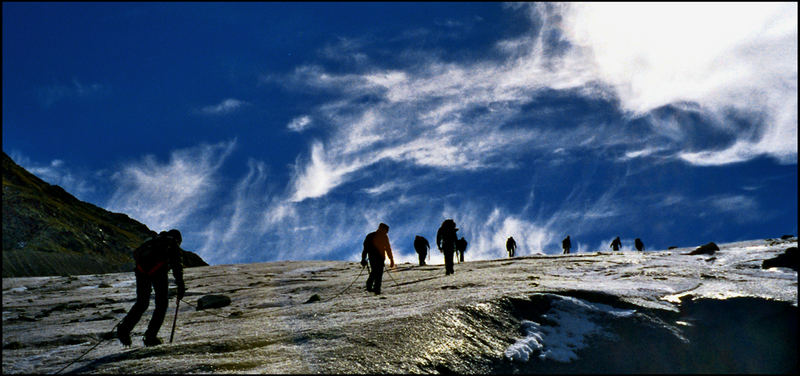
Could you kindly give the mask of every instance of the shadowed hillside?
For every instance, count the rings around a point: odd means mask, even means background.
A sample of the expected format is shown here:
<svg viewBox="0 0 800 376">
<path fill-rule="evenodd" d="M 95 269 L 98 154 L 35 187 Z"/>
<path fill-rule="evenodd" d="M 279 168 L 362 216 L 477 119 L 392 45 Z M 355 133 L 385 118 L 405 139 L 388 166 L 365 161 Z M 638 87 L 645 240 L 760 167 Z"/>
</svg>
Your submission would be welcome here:
<svg viewBox="0 0 800 376">
<path fill-rule="evenodd" d="M 3 151 L 3 176 L 2 231 L 3 277 L 40 276 L 74 274 L 91 274 L 130 271 L 133 267 L 132 250 L 155 233 L 144 225 L 124 214 L 110 212 L 91 204 L 79 200 L 57 185 L 48 184 L 19 166 Z M 184 251 L 184 263 L 187 267 L 207 265 L 199 256 L 191 252 Z"/>
</svg>

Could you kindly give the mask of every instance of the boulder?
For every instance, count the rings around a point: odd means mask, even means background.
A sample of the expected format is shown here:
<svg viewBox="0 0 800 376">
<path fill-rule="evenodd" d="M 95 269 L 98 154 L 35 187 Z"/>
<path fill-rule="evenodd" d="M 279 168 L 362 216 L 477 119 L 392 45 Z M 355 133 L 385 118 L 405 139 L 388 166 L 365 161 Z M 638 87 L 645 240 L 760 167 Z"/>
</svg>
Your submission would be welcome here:
<svg viewBox="0 0 800 376">
<path fill-rule="evenodd" d="M 305 303 L 305 304 L 310 303 L 316 302 L 321 300 L 320 296 L 317 294 L 313 294 Z"/>
<path fill-rule="evenodd" d="M 200 310 L 208 308 L 219 308 L 227 306 L 231 304 L 231 298 L 225 295 L 205 295 L 198 300 L 197 305 L 197 310 Z"/>
<path fill-rule="evenodd" d="M 715 254 L 713 253 L 720 250 L 719 249 L 717 245 L 713 242 L 710 242 L 706 244 L 696 248 L 695 250 L 687 254 L 691 255 L 706 254 L 711 255 Z"/>
<path fill-rule="evenodd" d="M 784 253 L 779 255 L 774 258 L 765 260 L 762 263 L 762 268 L 766 269 L 774 267 L 786 267 L 798 271 L 798 247 L 789 247 Z"/>
<path fill-rule="evenodd" d="M 782 241 L 783 240 L 787 240 L 790 239 L 794 237 L 793 235 L 785 235 L 781 236 Z"/>
</svg>

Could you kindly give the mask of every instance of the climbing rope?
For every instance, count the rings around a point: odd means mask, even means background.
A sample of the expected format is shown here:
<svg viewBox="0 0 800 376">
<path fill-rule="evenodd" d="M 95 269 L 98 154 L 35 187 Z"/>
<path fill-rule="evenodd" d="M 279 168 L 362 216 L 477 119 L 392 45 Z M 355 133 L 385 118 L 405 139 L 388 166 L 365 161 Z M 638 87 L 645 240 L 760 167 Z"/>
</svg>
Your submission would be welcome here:
<svg viewBox="0 0 800 376">
<path fill-rule="evenodd" d="M 320 300 L 323 302 L 327 302 L 332 300 L 340 296 L 346 292 L 361 276 L 365 268 L 363 266 L 359 273 L 343 290 L 331 297 L 325 300 Z M 203 310 L 203 312 L 219 317 L 223 318 L 235 318 L 230 315 L 225 316 L 206 310 Z M 277 312 L 281 310 L 291 308 L 291 305 L 286 307 L 276 307 L 277 309 L 270 311 L 270 313 Z M 196 308 L 197 308 L 197 305 L 182 299 L 182 301 Z M 243 316 L 237 316 L 236 318 L 245 317 Z"/>
<path fill-rule="evenodd" d="M 395 285 L 395 287 L 399 287 L 399 286 L 396 281 L 393 277 L 391 273 L 389 272 L 389 268 L 385 268 L 386 273 L 388 274 L 393 281 Z"/>
<path fill-rule="evenodd" d="M 108 339 L 110 338 L 104 338 L 96 344 L 85 352 L 80 356 L 62 368 L 56 372 L 55 373 L 55 374 L 59 374 L 67 368 L 81 359 L 86 355 Z M 114 331 L 119 325 L 122 321 L 121 319 L 111 330 L 109 333 L 109 337 L 113 338 L 113 335 Z"/>
<path fill-rule="evenodd" d="M 58 374 L 77 362 L 90 352 L 110 338 L 104 338 L 77 358 L 56 372 L 54 374 Z M 344 294 L 362 275 L 365 267 L 362 267 L 359 273 L 347 287 L 332 297 L 325 300 L 322 302 L 328 302 Z M 231 318 L 231 316 L 225 316 L 206 310 L 201 310 L 208 314 L 223 318 Z M 123 320 L 119 320 L 109 332 L 109 337 L 112 338 L 115 330 Z M 183 299 L 179 300 L 197 309 L 198 305 Z M 284 309 L 288 307 L 280 307 Z M 396 280 L 395 285 L 397 286 Z"/>
<path fill-rule="evenodd" d="M 341 295 L 349 289 L 358 279 L 362 275 L 365 268 L 363 265 L 359 273 L 353 281 L 343 290 L 329 299 L 323 301 L 323 302 L 327 302 Z"/>
</svg>

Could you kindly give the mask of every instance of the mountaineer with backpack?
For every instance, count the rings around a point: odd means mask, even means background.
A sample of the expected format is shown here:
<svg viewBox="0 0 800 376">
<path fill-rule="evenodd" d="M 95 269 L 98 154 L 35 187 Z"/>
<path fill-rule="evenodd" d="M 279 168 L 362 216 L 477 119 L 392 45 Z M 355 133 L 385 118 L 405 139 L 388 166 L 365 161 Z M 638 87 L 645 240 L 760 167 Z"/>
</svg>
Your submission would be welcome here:
<svg viewBox="0 0 800 376">
<path fill-rule="evenodd" d="M 165 317 L 168 304 L 168 272 L 171 268 L 177 287 L 177 300 L 182 299 L 186 290 L 183 278 L 182 256 L 180 246 L 182 239 L 180 232 L 176 229 L 172 229 L 147 240 L 140 246 L 134 250 L 136 286 L 136 302 L 117 328 L 117 337 L 124 346 L 131 346 L 130 333 L 148 307 L 152 288 L 155 292 L 155 308 L 143 340 L 145 346 L 154 346 L 162 343 L 157 335 Z"/>
<path fill-rule="evenodd" d="M 507 239 L 506 246 L 509 257 L 512 258 L 514 257 L 516 248 L 517 247 L 516 242 L 513 238 L 513 236 Z"/>
<path fill-rule="evenodd" d="M 365 238 L 363 245 L 362 258 L 361 262 L 362 268 L 367 265 L 367 257 L 369 257 L 370 273 L 366 283 L 366 290 L 369 292 L 374 292 L 376 296 L 381 294 L 381 286 L 385 257 L 388 256 L 390 263 L 390 268 L 395 267 L 392 251 L 388 236 L 389 226 L 384 223 L 380 223 L 377 231 L 368 234 Z"/>
<path fill-rule="evenodd" d="M 619 237 L 616 237 L 612 242 L 610 246 L 610 249 L 611 247 L 613 251 L 617 251 L 620 249 L 621 245 L 621 241 Z"/>
<path fill-rule="evenodd" d="M 436 241 L 437 247 L 444 255 L 446 275 L 454 274 L 453 263 L 453 258 L 456 251 L 456 243 L 458 238 L 456 233 L 458 229 L 453 219 L 446 219 L 441 225 L 437 232 Z"/>
<path fill-rule="evenodd" d="M 415 250 L 418 254 L 420 267 L 426 265 L 425 260 L 427 254 L 430 247 L 429 242 L 424 237 L 417 235 L 415 238 L 413 245 Z"/>
<path fill-rule="evenodd" d="M 464 253 L 467 247 L 468 243 L 465 239 L 466 238 L 462 237 L 456 241 L 456 252 L 458 256 L 459 262 L 464 262 Z"/>
</svg>

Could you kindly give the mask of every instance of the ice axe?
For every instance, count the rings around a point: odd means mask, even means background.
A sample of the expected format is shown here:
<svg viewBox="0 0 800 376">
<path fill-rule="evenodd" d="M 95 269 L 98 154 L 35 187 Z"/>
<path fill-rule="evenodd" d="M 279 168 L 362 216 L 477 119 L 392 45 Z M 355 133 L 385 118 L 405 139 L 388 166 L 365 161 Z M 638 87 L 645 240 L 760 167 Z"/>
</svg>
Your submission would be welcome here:
<svg viewBox="0 0 800 376">
<path fill-rule="evenodd" d="M 178 313 L 179 309 L 180 299 L 176 299 L 176 307 L 175 314 L 172 327 L 170 338 L 170 343 L 174 342 L 173 341 Z"/>
</svg>

